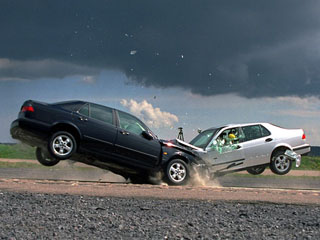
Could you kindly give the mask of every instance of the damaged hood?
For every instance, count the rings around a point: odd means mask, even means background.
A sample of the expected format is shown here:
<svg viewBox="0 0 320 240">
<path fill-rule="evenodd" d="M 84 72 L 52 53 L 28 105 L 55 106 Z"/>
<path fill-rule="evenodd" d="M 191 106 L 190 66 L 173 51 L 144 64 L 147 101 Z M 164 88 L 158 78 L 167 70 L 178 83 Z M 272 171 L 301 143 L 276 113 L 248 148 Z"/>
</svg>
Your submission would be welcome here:
<svg viewBox="0 0 320 240">
<path fill-rule="evenodd" d="M 183 151 L 193 154 L 201 152 L 205 152 L 204 150 L 188 143 L 178 139 L 174 139 L 169 141 L 165 140 L 162 140 L 160 141 L 162 145 L 169 147 L 175 148 L 180 150 Z"/>
</svg>

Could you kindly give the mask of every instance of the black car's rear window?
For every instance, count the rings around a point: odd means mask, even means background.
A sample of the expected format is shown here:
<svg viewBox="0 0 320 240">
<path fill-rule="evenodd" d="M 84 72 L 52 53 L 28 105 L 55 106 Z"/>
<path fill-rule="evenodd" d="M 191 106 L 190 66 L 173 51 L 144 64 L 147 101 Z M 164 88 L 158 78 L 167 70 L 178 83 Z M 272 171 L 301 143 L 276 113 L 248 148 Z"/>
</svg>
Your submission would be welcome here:
<svg viewBox="0 0 320 240">
<path fill-rule="evenodd" d="M 57 106 L 68 111 L 77 111 L 86 103 L 80 102 L 63 102 L 59 103 L 52 104 L 52 105 Z"/>
</svg>

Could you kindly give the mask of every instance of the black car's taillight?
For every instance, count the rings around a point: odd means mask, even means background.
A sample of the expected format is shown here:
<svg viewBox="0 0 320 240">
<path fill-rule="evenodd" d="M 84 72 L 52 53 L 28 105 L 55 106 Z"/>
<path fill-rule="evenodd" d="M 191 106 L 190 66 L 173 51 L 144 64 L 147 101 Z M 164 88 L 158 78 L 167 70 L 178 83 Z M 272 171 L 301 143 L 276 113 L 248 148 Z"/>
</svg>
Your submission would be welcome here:
<svg viewBox="0 0 320 240">
<path fill-rule="evenodd" d="M 33 106 L 22 106 L 21 111 L 22 112 L 34 112 L 34 110 Z"/>
</svg>

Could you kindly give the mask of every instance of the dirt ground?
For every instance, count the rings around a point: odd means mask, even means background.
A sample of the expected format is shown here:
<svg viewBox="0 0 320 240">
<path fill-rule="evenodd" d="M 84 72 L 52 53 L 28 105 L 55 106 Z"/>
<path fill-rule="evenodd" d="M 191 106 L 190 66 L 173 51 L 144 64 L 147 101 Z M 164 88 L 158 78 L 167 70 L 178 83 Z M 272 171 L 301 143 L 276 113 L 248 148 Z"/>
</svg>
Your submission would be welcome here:
<svg viewBox="0 0 320 240">
<path fill-rule="evenodd" d="M 156 186 L 154 185 L 120 184 L 112 183 L 98 183 L 88 182 L 66 181 L 32 180 L 16 179 L 0 179 L 0 190 L 8 191 L 21 192 L 43 193 L 81 195 L 97 196 L 141 198 L 180 199 L 197 199 L 202 200 L 217 201 L 254 202 L 268 202 L 277 203 L 300 204 L 313 204 L 320 205 L 320 190 L 291 190 L 269 189 L 236 188 L 214 187 L 197 187 L 183 186 L 175 187 L 163 185 Z"/>
<path fill-rule="evenodd" d="M 320 171 L 315 171 L 307 170 L 309 171 L 301 170 L 292 170 L 285 176 L 305 176 L 316 177 L 320 177 Z M 96 168 L 82 163 L 77 162 L 65 161 L 61 161 L 57 166 L 61 167 L 68 166 L 71 164 L 76 167 L 85 167 Z M 12 159 L 0 158 L 0 162 L 30 162 L 36 164 L 41 164 L 36 160 L 16 159 Z M 263 176 L 270 175 L 274 175 L 271 171 L 270 169 L 266 169 L 261 175 L 265 175 Z M 241 171 L 237 173 L 244 174 L 249 174 L 245 171 Z"/>
<path fill-rule="evenodd" d="M 71 180 L 67 181 L 63 180 L 16 179 L 13 174 L 12 177 L 0 176 L 0 191 L 26 192 L 39 193 L 64 194 L 77 195 L 99 196 L 118 197 L 141 198 L 174 199 L 195 199 L 211 201 L 258 202 L 265 202 L 295 204 L 311 204 L 320 205 L 320 189 L 311 190 L 287 189 L 268 188 L 230 187 L 221 187 L 220 185 L 204 186 L 185 186 L 175 187 L 164 185 L 144 185 L 121 183 L 92 182 Z M 299 176 L 296 178 L 303 178 L 303 176 L 309 176 L 316 177 L 314 181 L 318 181 L 319 171 L 295 171 L 289 172 L 289 176 Z M 7 162 L 16 162 L 27 161 L 37 163 L 37 161 L 33 160 L 7 159 L 0 159 L 0 161 Z M 74 165 L 73 163 L 63 162 L 58 164 L 60 167 Z M 76 162 L 74 166 L 88 166 Z M 264 175 L 272 174 L 268 170 Z M 251 181 L 257 181 L 253 177 Z M 262 179 L 263 182 L 269 179 Z"/>
</svg>

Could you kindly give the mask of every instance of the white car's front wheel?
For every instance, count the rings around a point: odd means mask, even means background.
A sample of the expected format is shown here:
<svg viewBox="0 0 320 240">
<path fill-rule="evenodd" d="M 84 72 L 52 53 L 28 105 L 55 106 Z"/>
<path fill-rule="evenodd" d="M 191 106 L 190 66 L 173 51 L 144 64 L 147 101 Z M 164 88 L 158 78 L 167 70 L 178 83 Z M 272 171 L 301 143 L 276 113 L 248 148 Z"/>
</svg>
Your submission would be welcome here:
<svg viewBox="0 0 320 240">
<path fill-rule="evenodd" d="M 281 175 L 287 174 L 291 169 L 292 165 L 292 161 L 284 154 L 284 151 L 279 151 L 274 154 L 273 155 L 271 160 L 270 167 L 271 171 L 276 174 Z"/>
<path fill-rule="evenodd" d="M 253 175 L 258 175 L 263 173 L 266 167 L 264 166 L 256 166 L 254 167 L 249 168 L 248 167 L 247 172 Z"/>
</svg>

